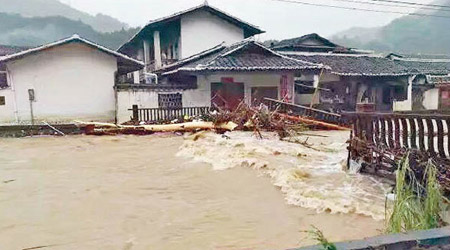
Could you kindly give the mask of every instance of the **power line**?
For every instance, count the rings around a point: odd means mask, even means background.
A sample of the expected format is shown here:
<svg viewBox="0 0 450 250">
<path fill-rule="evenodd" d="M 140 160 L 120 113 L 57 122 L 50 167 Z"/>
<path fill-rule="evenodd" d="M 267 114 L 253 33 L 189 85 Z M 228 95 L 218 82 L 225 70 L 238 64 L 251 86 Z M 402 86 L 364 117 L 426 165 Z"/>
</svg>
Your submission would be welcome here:
<svg viewBox="0 0 450 250">
<path fill-rule="evenodd" d="M 384 2 L 400 4 L 408 5 L 419 6 L 424 6 L 440 8 L 450 8 L 450 6 L 449 5 L 445 5 L 429 4 L 424 4 L 412 2 L 396 0 L 371 0 L 369 1 L 378 2 Z"/>
<path fill-rule="evenodd" d="M 379 10 L 363 8 L 355 7 L 348 7 L 335 5 L 323 4 L 312 3 L 299 1 L 289 0 L 270 0 L 273 1 L 298 4 L 311 6 L 324 7 L 342 9 L 358 11 L 374 12 L 381 13 L 399 14 L 406 15 L 414 16 L 429 17 L 450 18 L 450 16 L 442 15 L 438 15 L 426 14 L 410 12 L 394 11 Z"/>
<path fill-rule="evenodd" d="M 382 2 L 377 0 L 368 2 L 367 1 L 353 0 L 333 0 L 331 1 L 346 2 L 353 3 L 364 4 L 380 6 L 394 7 L 405 8 L 412 8 L 416 9 L 420 8 L 421 10 L 425 9 L 426 10 L 430 10 L 445 11 L 449 12 L 450 10 L 450 9 L 445 9 L 433 7 L 423 6 L 425 7 L 413 6 L 408 6 L 397 4 L 379 3 L 376 2 Z"/>
</svg>

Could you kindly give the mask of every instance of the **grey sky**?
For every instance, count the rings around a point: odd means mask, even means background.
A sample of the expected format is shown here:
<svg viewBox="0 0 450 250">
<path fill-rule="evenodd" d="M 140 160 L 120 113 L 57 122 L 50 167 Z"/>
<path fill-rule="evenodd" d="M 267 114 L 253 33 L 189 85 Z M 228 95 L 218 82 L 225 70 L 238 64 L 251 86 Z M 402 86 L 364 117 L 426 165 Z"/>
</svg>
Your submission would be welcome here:
<svg viewBox="0 0 450 250">
<path fill-rule="evenodd" d="M 383 26 L 401 15 L 393 14 L 365 12 L 319 7 L 309 6 L 279 2 L 268 0 L 208 0 L 210 4 L 244 20 L 261 27 L 268 33 L 261 38 L 264 39 L 274 38 L 276 39 L 293 37 L 314 32 L 327 36 L 355 26 L 364 27 Z M 142 25 L 151 20 L 203 3 L 205 0 L 60 0 L 64 2 L 68 2 L 75 8 L 94 14 L 101 12 L 115 17 L 134 26 Z M 405 12 L 412 11 L 412 9 L 352 4 L 333 0 L 303 0 L 306 2 L 358 7 L 382 10 L 392 10 Z M 417 2 L 428 3 L 432 0 L 415 0 Z"/>
</svg>

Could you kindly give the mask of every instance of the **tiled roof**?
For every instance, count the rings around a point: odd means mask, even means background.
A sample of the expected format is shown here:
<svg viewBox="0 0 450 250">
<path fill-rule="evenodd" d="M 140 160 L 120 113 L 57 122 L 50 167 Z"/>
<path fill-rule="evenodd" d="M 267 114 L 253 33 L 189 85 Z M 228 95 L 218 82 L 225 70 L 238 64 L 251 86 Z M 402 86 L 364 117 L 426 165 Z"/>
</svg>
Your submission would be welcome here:
<svg viewBox="0 0 450 250">
<path fill-rule="evenodd" d="M 315 52 L 326 52 L 347 53 L 359 53 L 349 48 L 344 47 L 334 43 L 327 39 L 315 33 L 312 33 L 299 37 L 288 39 L 283 40 L 278 42 L 274 44 L 271 48 L 278 51 L 292 51 Z"/>
<path fill-rule="evenodd" d="M 312 39 L 316 40 L 322 44 L 323 46 L 332 47 L 338 47 L 340 46 L 319 35 L 315 33 L 311 33 L 313 34 L 302 35 L 304 36 L 288 39 L 286 39 L 279 42 L 274 45 L 274 48 L 289 46 L 305 45 L 304 42 L 310 39 Z"/>
<path fill-rule="evenodd" d="M 445 59 L 450 60 L 450 55 L 444 54 L 408 54 L 394 53 L 390 53 L 386 56 L 395 59 L 402 59 L 409 60 L 407 59 L 420 60 L 426 60 Z"/>
<path fill-rule="evenodd" d="M 415 71 L 421 74 L 444 75 L 450 74 L 450 61 L 447 62 L 443 61 L 413 61 L 395 60 L 396 63 L 410 69 Z"/>
<path fill-rule="evenodd" d="M 216 47 L 215 51 L 209 49 L 210 53 L 202 52 L 203 56 L 195 56 L 191 59 L 188 58 L 173 65 L 170 65 L 160 70 L 166 74 L 170 74 L 181 71 L 188 72 L 213 71 L 254 71 L 277 70 L 291 70 L 314 69 L 320 69 L 325 67 L 322 65 L 308 62 L 288 57 L 275 52 L 254 41 L 248 40 L 243 41 L 227 47 L 223 46 Z"/>
<path fill-rule="evenodd" d="M 414 73 L 414 71 L 387 58 L 375 55 L 370 55 L 361 54 L 363 55 L 342 54 L 320 53 L 286 53 L 286 55 L 295 59 L 301 60 L 309 62 L 322 64 L 330 67 L 332 73 L 344 76 L 391 76 L 410 75 Z"/>
</svg>

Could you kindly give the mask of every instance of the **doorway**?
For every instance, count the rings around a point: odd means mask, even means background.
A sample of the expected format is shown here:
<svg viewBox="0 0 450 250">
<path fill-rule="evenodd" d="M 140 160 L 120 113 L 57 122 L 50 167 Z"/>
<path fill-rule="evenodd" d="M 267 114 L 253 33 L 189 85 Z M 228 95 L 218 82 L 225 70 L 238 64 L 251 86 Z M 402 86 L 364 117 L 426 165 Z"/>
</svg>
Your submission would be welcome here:
<svg viewBox="0 0 450 250">
<path fill-rule="evenodd" d="M 244 100 L 244 83 L 227 82 L 229 83 L 211 83 L 211 101 L 212 107 L 218 107 L 222 109 L 231 110 L 236 109 L 239 104 Z"/>
</svg>

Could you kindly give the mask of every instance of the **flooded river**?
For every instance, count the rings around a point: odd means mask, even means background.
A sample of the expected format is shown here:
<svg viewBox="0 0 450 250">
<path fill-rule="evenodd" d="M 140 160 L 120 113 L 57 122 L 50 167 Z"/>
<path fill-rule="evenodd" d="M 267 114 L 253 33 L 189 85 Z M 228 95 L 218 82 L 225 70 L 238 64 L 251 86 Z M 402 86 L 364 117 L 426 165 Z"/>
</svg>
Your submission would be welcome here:
<svg viewBox="0 0 450 250">
<path fill-rule="evenodd" d="M 251 133 L 234 132 L 223 136 L 210 133 L 186 137 L 172 135 L 101 137 L 80 136 L 0 139 L 0 249 L 22 249 L 43 247 L 39 249 L 281 249 L 313 244 L 304 231 L 316 225 L 332 241 L 356 239 L 379 234 L 383 228 L 384 194 L 388 187 L 373 178 L 343 173 L 341 162 L 346 157 L 345 144 L 349 132 L 325 132 L 328 137 L 304 136 L 299 140 L 307 141 L 308 147 L 277 140 L 272 134 L 266 134 L 263 140 L 256 139 Z"/>
</svg>

